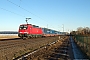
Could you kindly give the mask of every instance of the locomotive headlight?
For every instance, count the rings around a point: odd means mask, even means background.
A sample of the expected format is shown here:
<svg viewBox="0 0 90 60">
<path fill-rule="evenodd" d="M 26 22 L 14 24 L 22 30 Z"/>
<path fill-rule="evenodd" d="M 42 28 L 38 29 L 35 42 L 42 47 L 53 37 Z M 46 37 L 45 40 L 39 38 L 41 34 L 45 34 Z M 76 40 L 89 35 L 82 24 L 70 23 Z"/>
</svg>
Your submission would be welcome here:
<svg viewBox="0 0 90 60">
<path fill-rule="evenodd" d="M 28 32 L 18 32 L 21 33 L 27 33 L 28 35 Z"/>
<path fill-rule="evenodd" d="M 22 33 L 24 32 L 20 32 L 18 33 Z"/>
<path fill-rule="evenodd" d="M 26 33 L 28 34 L 28 32 L 23 32 Z"/>
<path fill-rule="evenodd" d="M 27 33 L 28 35 L 28 32 L 24 32 Z"/>
</svg>

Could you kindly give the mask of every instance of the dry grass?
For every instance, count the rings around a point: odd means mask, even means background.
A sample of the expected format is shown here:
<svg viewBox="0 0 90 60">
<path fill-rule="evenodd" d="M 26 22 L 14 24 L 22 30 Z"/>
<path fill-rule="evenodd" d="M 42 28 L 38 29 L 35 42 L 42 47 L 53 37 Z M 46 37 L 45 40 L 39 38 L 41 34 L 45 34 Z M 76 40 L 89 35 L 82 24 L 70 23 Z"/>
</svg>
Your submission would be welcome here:
<svg viewBox="0 0 90 60">
<path fill-rule="evenodd" d="M 90 58 L 90 35 L 81 35 L 83 36 L 78 36 L 79 39 L 77 39 L 78 43 L 78 44 L 84 53 L 86 53 L 89 58 Z"/>
<path fill-rule="evenodd" d="M 5 34 L 0 34 L 0 39 L 6 39 L 15 38 L 19 38 L 18 35 L 16 35 L 10 34 L 12 35 L 7 34 L 3 35 Z"/>
</svg>

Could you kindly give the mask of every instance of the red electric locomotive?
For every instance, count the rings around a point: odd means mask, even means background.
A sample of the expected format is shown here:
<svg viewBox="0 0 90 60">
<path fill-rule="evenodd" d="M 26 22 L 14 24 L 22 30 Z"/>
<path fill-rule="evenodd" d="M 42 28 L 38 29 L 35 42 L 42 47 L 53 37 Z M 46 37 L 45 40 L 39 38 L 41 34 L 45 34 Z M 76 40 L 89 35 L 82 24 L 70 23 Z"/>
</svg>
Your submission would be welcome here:
<svg viewBox="0 0 90 60">
<path fill-rule="evenodd" d="M 41 37 L 43 33 L 42 28 L 39 27 L 31 24 L 23 24 L 19 26 L 19 30 L 18 33 L 19 31 L 18 36 L 24 39 L 25 38 L 37 37 Z"/>
</svg>

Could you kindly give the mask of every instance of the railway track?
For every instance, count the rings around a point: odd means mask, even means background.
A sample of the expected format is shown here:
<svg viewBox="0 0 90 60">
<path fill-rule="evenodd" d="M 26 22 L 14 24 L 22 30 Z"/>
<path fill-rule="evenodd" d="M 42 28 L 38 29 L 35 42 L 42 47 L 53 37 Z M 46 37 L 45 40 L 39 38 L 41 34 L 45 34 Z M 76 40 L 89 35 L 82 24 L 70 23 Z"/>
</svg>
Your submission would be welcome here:
<svg viewBox="0 0 90 60">
<path fill-rule="evenodd" d="M 34 50 L 36 51 L 30 52 L 28 53 L 13 60 L 57 60 L 61 59 L 66 60 L 70 60 L 71 58 L 70 59 L 70 54 L 69 45 L 70 47 L 69 40 L 67 39 L 63 41 L 57 40 L 51 43 L 41 47 L 41 48 Z"/>
<path fill-rule="evenodd" d="M 0 60 L 12 60 L 12 59 L 22 55 L 28 52 L 30 52 L 41 47 L 46 45 L 57 40 L 59 38 L 57 37 L 48 37 L 46 38 L 40 38 L 34 39 L 24 40 L 20 39 L 16 40 L 5 40 L 7 41 L 3 40 L 5 41 L 0 41 L 0 54 L 1 52 L 0 56 Z"/>
<path fill-rule="evenodd" d="M 68 50 L 69 50 L 68 46 L 69 48 L 69 43 L 68 42 L 70 41 L 67 40 L 65 41 L 63 41 L 62 45 L 59 46 L 61 47 L 57 47 L 54 52 L 50 55 L 49 60 L 56 60 L 61 59 L 66 60 L 70 60 L 70 56 Z"/>
</svg>

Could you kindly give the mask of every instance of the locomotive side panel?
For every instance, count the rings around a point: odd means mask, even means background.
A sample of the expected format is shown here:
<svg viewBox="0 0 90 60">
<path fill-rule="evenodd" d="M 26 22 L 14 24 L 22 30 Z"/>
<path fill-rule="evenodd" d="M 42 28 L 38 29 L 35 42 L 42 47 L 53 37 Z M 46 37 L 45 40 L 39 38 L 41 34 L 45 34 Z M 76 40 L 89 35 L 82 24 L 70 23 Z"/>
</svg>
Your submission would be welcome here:
<svg viewBox="0 0 90 60">
<path fill-rule="evenodd" d="M 32 28 L 31 30 L 32 34 L 42 34 L 43 33 L 41 28 Z"/>
</svg>

